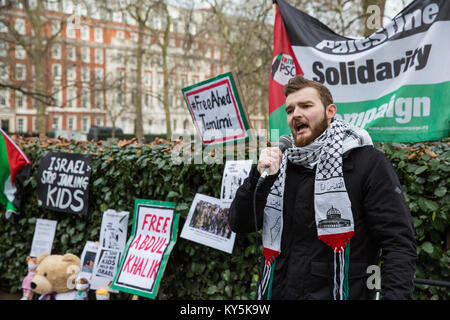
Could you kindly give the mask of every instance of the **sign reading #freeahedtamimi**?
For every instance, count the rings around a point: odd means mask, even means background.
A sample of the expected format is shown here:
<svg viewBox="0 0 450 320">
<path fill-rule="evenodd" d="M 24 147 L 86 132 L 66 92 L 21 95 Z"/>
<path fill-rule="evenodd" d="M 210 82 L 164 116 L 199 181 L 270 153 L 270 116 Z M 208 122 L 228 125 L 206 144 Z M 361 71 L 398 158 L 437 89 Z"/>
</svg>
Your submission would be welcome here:
<svg viewBox="0 0 450 320">
<path fill-rule="evenodd" d="M 249 127 L 244 108 L 240 100 L 236 83 L 231 72 L 229 72 L 182 89 L 183 94 L 197 131 L 201 138 L 203 145 L 211 145 L 237 141 L 245 140 L 249 137 L 247 131 Z"/>
<path fill-rule="evenodd" d="M 40 161 L 37 178 L 37 191 L 38 203 L 44 208 L 56 211 L 77 214 L 87 214 L 88 208 L 89 183 L 91 171 L 91 155 L 66 153 L 62 152 L 47 152 Z"/>
</svg>

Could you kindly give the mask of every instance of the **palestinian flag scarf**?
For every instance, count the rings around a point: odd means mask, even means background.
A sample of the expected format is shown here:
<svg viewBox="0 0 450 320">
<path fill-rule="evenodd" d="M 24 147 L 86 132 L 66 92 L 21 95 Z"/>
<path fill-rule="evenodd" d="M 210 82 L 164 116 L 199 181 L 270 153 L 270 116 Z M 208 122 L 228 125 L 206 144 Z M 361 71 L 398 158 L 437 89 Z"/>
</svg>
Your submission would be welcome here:
<svg viewBox="0 0 450 320">
<path fill-rule="evenodd" d="M 31 163 L 27 156 L 24 153 L 2 129 L 0 129 L 0 203 L 6 206 L 6 210 L 5 212 L 6 218 L 14 222 L 14 218 L 18 215 L 21 205 L 21 195 L 23 187 L 23 183 L 29 176 Z"/>
<path fill-rule="evenodd" d="M 296 147 L 292 141 L 292 146 L 284 152 L 278 176 L 271 188 L 264 211 L 263 229 L 262 236 L 264 252 L 264 264 L 258 286 L 257 299 L 270 299 L 273 275 L 277 257 L 281 251 L 281 240 L 283 225 L 283 201 L 287 163 L 289 161 L 297 165 L 301 165 L 312 169 L 317 165 L 315 177 L 314 194 L 315 219 L 318 238 L 331 247 L 334 253 L 335 268 L 334 283 L 334 299 L 346 299 L 349 290 L 345 293 L 345 271 L 348 267 L 348 261 L 349 253 L 346 247 L 354 233 L 354 225 L 350 202 L 345 185 L 342 166 L 342 155 L 352 149 L 373 144 L 369 135 L 365 130 L 350 125 L 346 122 L 334 118 L 329 127 L 321 135 L 308 145 L 304 147 Z M 335 275 L 338 269 L 339 276 Z"/>
</svg>

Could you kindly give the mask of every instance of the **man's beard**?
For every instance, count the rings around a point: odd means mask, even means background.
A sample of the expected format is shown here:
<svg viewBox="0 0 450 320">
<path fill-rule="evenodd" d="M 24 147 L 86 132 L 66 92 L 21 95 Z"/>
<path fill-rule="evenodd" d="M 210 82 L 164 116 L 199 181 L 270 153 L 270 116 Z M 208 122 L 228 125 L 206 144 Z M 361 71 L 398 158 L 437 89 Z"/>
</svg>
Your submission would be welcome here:
<svg viewBox="0 0 450 320">
<path fill-rule="evenodd" d="M 297 147 L 303 147 L 309 144 L 323 133 L 327 128 L 329 124 L 325 114 L 325 112 L 323 118 L 317 125 L 313 126 L 315 127 L 310 127 L 311 134 L 307 136 L 303 136 L 299 137 L 293 132 L 294 142 Z"/>
</svg>

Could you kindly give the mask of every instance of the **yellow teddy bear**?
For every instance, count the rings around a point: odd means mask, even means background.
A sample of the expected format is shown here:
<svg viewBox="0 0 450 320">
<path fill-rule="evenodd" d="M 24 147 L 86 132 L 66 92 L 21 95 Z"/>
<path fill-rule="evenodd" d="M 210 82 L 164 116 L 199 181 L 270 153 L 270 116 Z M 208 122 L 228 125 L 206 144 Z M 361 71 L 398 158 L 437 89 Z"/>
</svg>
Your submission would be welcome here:
<svg viewBox="0 0 450 320">
<path fill-rule="evenodd" d="M 80 259 L 75 255 L 68 253 L 61 255 L 51 255 L 44 253 L 38 258 L 37 262 L 38 264 L 35 275 L 31 283 L 31 287 L 33 292 L 41 295 L 39 300 L 73 300 L 76 293 L 75 286 L 75 281 L 80 269 Z"/>
</svg>

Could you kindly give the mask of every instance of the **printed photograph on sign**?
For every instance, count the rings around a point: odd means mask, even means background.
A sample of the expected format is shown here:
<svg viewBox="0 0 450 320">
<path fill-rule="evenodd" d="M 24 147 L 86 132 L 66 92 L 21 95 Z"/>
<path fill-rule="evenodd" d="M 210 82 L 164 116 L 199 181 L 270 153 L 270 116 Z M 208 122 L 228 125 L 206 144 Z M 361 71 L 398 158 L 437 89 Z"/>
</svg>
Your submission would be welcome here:
<svg viewBox="0 0 450 320">
<path fill-rule="evenodd" d="M 248 139 L 248 135 L 247 130 L 249 127 L 244 108 L 240 100 L 236 83 L 231 73 L 226 73 L 182 89 L 185 100 L 197 131 L 201 138 L 204 145 L 211 145 Z"/>
<path fill-rule="evenodd" d="M 232 253 L 236 234 L 232 232 L 228 222 L 229 210 L 229 206 L 223 204 L 221 200 L 216 198 L 207 196 L 202 194 L 196 194 L 191 206 L 188 216 L 182 230 L 180 237 L 229 253 Z"/>
<path fill-rule="evenodd" d="M 117 273 L 113 281 L 112 288 L 154 299 L 158 291 L 159 285 L 161 279 L 170 254 L 176 241 L 176 233 L 178 222 L 178 215 L 174 214 L 174 207 L 173 203 L 167 202 L 136 199 L 135 210 L 133 224 L 133 233 L 128 242 Z"/>
<path fill-rule="evenodd" d="M 89 182 L 91 171 L 91 155 L 76 154 L 59 152 L 49 152 L 43 156 L 40 162 L 37 177 L 37 187 L 38 205 L 50 210 L 68 213 L 79 214 L 87 214 L 88 210 Z"/>
<path fill-rule="evenodd" d="M 226 162 L 222 179 L 221 196 L 221 200 L 223 204 L 231 204 L 235 196 L 237 190 L 243 182 L 249 175 L 251 168 L 252 160 L 236 160 L 232 161 L 228 161 Z"/>
<path fill-rule="evenodd" d="M 81 256 L 80 263 L 80 272 L 78 276 L 80 278 L 92 279 L 91 278 L 94 267 L 95 260 L 98 249 L 98 242 L 88 241 L 87 241 L 85 245 Z"/>
</svg>

